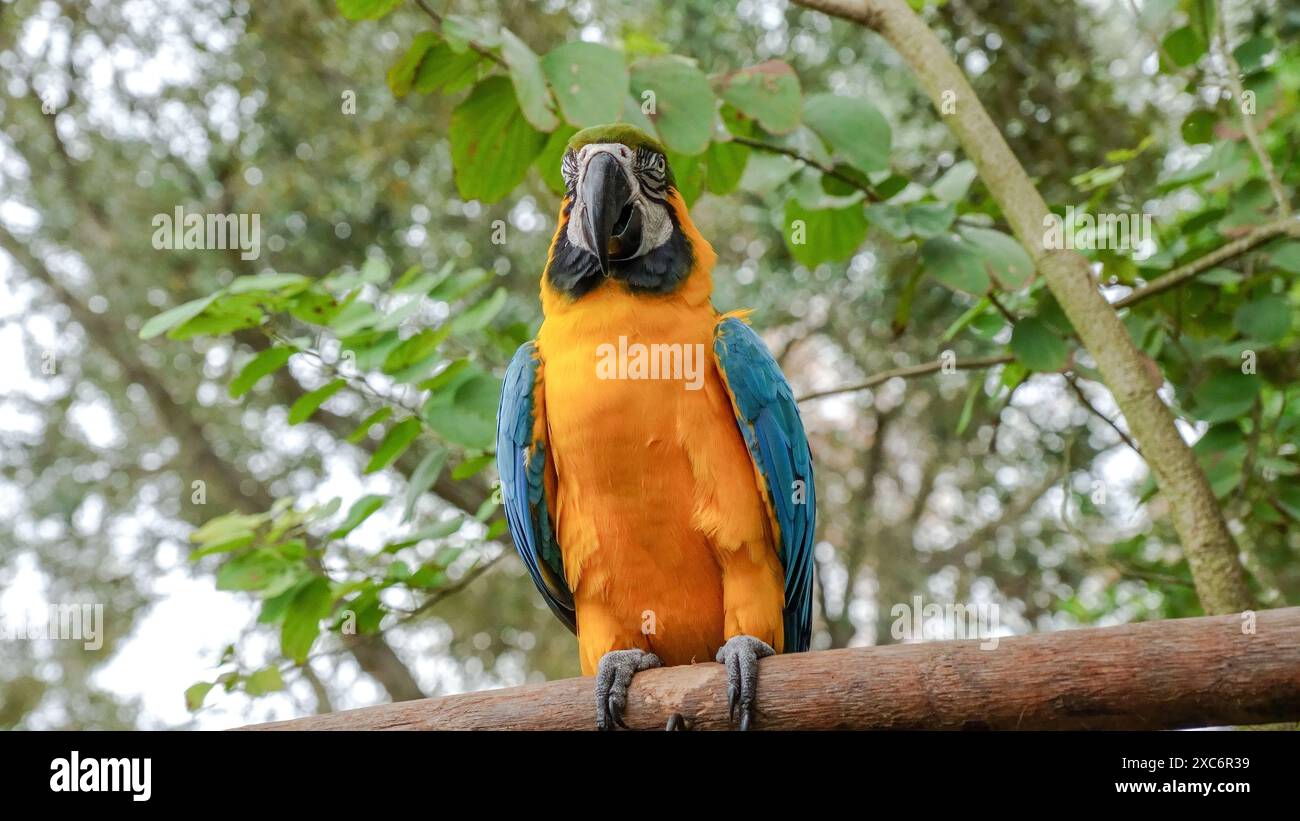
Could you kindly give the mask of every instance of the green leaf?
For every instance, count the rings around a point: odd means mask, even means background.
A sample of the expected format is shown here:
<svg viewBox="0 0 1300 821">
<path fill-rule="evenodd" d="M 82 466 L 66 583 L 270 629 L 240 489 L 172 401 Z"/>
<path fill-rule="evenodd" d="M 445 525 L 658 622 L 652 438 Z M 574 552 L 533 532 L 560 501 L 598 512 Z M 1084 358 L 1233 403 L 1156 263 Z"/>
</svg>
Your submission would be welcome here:
<svg viewBox="0 0 1300 821">
<path fill-rule="evenodd" d="M 433 392 L 441 390 L 446 386 L 450 384 L 466 369 L 470 367 L 471 363 L 469 359 L 463 358 L 451 362 L 444 369 L 420 384 L 421 389 Z"/>
<path fill-rule="evenodd" d="M 390 350 L 383 359 L 382 372 L 391 374 L 422 361 L 434 353 L 448 334 L 449 328 L 424 329 L 401 342 Z M 359 368 L 361 363 L 359 356 L 358 361 Z"/>
<path fill-rule="evenodd" d="M 422 301 L 419 296 L 414 299 L 409 299 L 383 315 L 369 330 L 388 331 L 397 329 L 405 321 L 419 313 Z"/>
<path fill-rule="evenodd" d="M 392 407 L 385 406 L 375 411 L 364 419 L 346 438 L 346 441 L 351 444 L 357 444 L 366 438 L 371 428 L 387 419 L 393 412 Z"/>
<path fill-rule="evenodd" d="M 492 321 L 505 305 L 508 295 L 505 287 L 498 287 L 490 297 L 474 304 L 450 319 L 449 324 L 449 331 L 454 334 L 462 334 L 479 330 L 485 327 Z"/>
<path fill-rule="evenodd" d="M 473 518 L 480 522 L 486 522 L 501 506 L 499 501 L 495 494 L 489 496 L 481 503 Z"/>
<path fill-rule="evenodd" d="M 390 13 L 400 5 L 404 0 L 337 0 L 337 6 L 342 15 L 351 20 L 364 20 L 381 18 Z"/>
<path fill-rule="evenodd" d="M 355 292 L 347 298 L 349 302 L 342 302 L 322 290 L 307 289 L 293 296 L 288 309 L 291 316 L 307 323 L 325 325 L 334 319 L 337 315 L 357 294 Z"/>
<path fill-rule="evenodd" d="M 427 31 L 416 35 L 407 51 L 403 55 L 387 72 L 386 80 L 389 87 L 397 97 L 402 97 L 410 92 L 417 73 L 429 52 L 441 43 L 441 39 L 436 33 Z"/>
<path fill-rule="evenodd" d="M 256 294 L 244 294 L 238 295 L 222 294 L 219 298 L 209 305 L 196 315 L 168 332 L 168 338 L 182 340 L 205 335 L 224 335 L 236 330 L 258 326 L 266 317 L 259 304 L 261 297 Z"/>
<path fill-rule="evenodd" d="M 329 321 L 327 326 L 341 337 L 351 336 L 373 325 L 381 319 L 383 315 L 376 311 L 373 305 L 368 302 L 357 300 L 352 300 L 342 307 Z"/>
<path fill-rule="evenodd" d="M 479 83 L 470 94 L 452 113 L 450 127 L 450 144 L 457 188 L 463 198 L 495 202 L 507 196 L 523 179 L 530 165 L 545 145 L 547 135 L 534 129 L 523 115 L 515 96 L 512 83 L 504 76 L 492 76 Z"/>
<path fill-rule="evenodd" d="M 996 230 L 967 226 L 962 226 L 958 232 L 984 261 L 988 273 L 1001 289 L 1015 291 L 1027 283 L 1034 273 L 1034 264 L 1028 253 L 1015 238 Z"/>
<path fill-rule="evenodd" d="M 761 64 L 734 72 L 717 79 L 715 85 L 722 99 L 750 118 L 756 120 L 769 133 L 781 135 L 792 131 L 800 124 L 802 104 L 799 80 L 793 69 L 785 61 L 771 60 Z"/>
<path fill-rule="evenodd" d="M 451 475 L 453 479 L 459 481 L 475 475 L 484 469 L 494 461 L 494 456 L 491 454 L 485 454 L 464 460 L 454 468 Z"/>
<path fill-rule="evenodd" d="M 1180 127 L 1180 132 L 1184 142 L 1190 145 L 1209 143 L 1213 138 L 1213 127 L 1218 118 L 1211 112 L 1200 110 L 1191 113 L 1184 119 Z"/>
<path fill-rule="evenodd" d="M 1267 296 L 1262 298 L 1240 305 L 1234 315 L 1234 325 L 1241 334 L 1251 339 L 1267 342 L 1277 342 L 1285 336 L 1291 327 L 1291 309 L 1286 299 L 1279 296 Z"/>
<path fill-rule="evenodd" d="M 989 291 L 990 280 L 984 266 L 984 260 L 971 246 L 950 236 L 940 236 L 925 240 L 921 248 L 922 262 L 927 273 L 949 288 L 979 296 Z"/>
<path fill-rule="evenodd" d="M 181 325 L 199 314 L 213 302 L 222 292 L 218 292 L 209 296 L 193 300 L 179 305 L 153 317 L 144 324 L 139 333 L 140 339 L 150 339 Z"/>
<path fill-rule="evenodd" d="M 342 378 L 336 378 L 322 387 L 307 393 L 297 399 L 290 408 L 288 420 L 291 425 L 297 425 L 309 419 L 324 402 L 337 393 L 348 383 Z"/>
<path fill-rule="evenodd" d="M 736 189 L 744 173 L 751 151 L 750 147 L 734 142 L 713 142 L 706 151 L 703 160 L 706 172 L 706 187 L 711 193 L 721 196 L 728 194 Z"/>
<path fill-rule="evenodd" d="M 944 203 L 917 203 L 907 207 L 906 214 L 906 220 L 912 234 L 921 239 L 928 239 L 945 233 L 952 224 L 956 215 L 956 210 L 953 205 Z"/>
<path fill-rule="evenodd" d="M 419 264 L 413 265 L 405 271 L 391 287 L 392 292 L 396 294 L 425 294 L 451 274 L 454 263 L 449 260 L 438 273 L 427 271 Z"/>
<path fill-rule="evenodd" d="M 642 102 L 629 94 L 618 120 L 636 127 L 647 134 L 655 135 L 656 131 L 654 124 L 642 110 Z"/>
<path fill-rule="evenodd" d="M 844 260 L 852 256 L 866 238 L 867 222 L 862 205 L 858 203 L 835 209 L 809 209 L 792 196 L 786 201 L 784 211 L 784 238 L 792 256 L 803 265 L 813 267 L 824 262 Z"/>
<path fill-rule="evenodd" d="M 537 129 L 544 132 L 551 132 L 559 123 L 551 105 L 551 95 L 547 88 L 540 61 L 533 51 L 509 29 L 502 27 L 500 33 L 502 48 L 502 56 L 508 67 L 518 103 L 526 119 Z"/>
<path fill-rule="evenodd" d="M 396 460 L 409 446 L 420 433 L 421 427 L 419 420 L 412 418 L 407 418 L 392 427 L 376 449 L 363 472 L 370 473 L 383 469 Z"/>
<path fill-rule="evenodd" d="M 498 30 L 481 17 L 474 17 L 456 14 L 447 14 L 443 16 L 442 33 L 453 47 L 462 51 L 470 49 L 471 44 L 476 44 L 489 48 L 494 48 L 501 44 Z"/>
<path fill-rule="evenodd" d="M 184 694 L 187 710 L 194 712 L 200 709 L 207 695 L 213 688 L 216 684 L 205 682 L 199 682 L 186 689 Z"/>
<path fill-rule="evenodd" d="M 1279 486 L 1275 498 L 1276 504 L 1290 517 L 1294 520 L 1300 522 L 1300 483 L 1292 482 L 1287 482 Z"/>
<path fill-rule="evenodd" d="M 426 564 L 405 579 L 405 583 L 408 587 L 428 589 L 434 589 L 442 586 L 446 581 L 446 575 L 444 570 L 432 564 Z"/>
<path fill-rule="evenodd" d="M 698 155 L 709 147 L 717 102 L 708 80 L 693 62 L 682 57 L 669 55 L 643 59 L 632 65 L 630 79 L 633 98 L 644 101 L 646 92 L 653 92 L 654 108 L 648 115 L 662 140 L 668 148 L 685 155 Z"/>
<path fill-rule="evenodd" d="M 554 49 L 541 58 L 542 67 L 551 85 L 566 120 L 574 126 L 585 127 L 618 121 L 629 90 L 629 76 L 622 54 L 608 46 L 585 42 L 569 42 Z"/>
<path fill-rule="evenodd" d="M 1188 13 L 1189 24 L 1201 37 L 1207 43 L 1213 38 L 1216 27 L 1216 5 L 1215 0 L 1182 0 L 1181 4 Z"/>
<path fill-rule="evenodd" d="M 867 207 L 866 212 L 869 222 L 895 238 L 902 240 L 911 237 L 912 229 L 908 222 L 907 213 L 903 206 L 890 203 L 874 203 Z"/>
<path fill-rule="evenodd" d="M 396 331 L 384 333 L 377 332 L 360 334 L 341 338 L 342 355 L 346 356 L 349 352 L 353 355 L 355 368 L 362 372 L 381 368 L 388 355 L 403 342 Z"/>
<path fill-rule="evenodd" d="M 476 369 L 462 375 L 454 390 L 445 390 L 430 397 L 420 415 L 433 431 L 448 441 L 468 447 L 485 449 L 491 447 L 495 439 L 495 418 L 501 383 L 494 377 Z"/>
<path fill-rule="evenodd" d="M 1242 373 L 1238 370 L 1222 370 L 1213 374 L 1198 387 L 1193 395 L 1198 418 L 1212 424 L 1237 418 L 1249 412 L 1262 388 L 1259 376 Z"/>
<path fill-rule="evenodd" d="M 946 203 L 915 203 L 904 206 L 890 203 L 874 203 L 867 208 L 867 216 L 868 220 L 897 239 L 907 239 L 914 236 L 920 239 L 926 239 L 946 233 L 956 217 L 956 207 Z"/>
<path fill-rule="evenodd" d="M 442 42 L 432 48 L 421 61 L 411 85 L 411 90 L 424 95 L 440 91 L 447 93 L 455 93 L 471 86 L 478 79 L 480 64 L 484 61 L 477 52 L 469 49 L 458 51 L 448 43 Z"/>
<path fill-rule="evenodd" d="M 1243 73 L 1249 74 L 1262 67 L 1264 58 L 1271 52 L 1274 44 L 1269 37 L 1258 35 L 1245 41 L 1234 50 L 1234 55 Z"/>
<path fill-rule="evenodd" d="M 366 495 L 354 502 L 340 526 L 329 534 L 329 539 L 340 539 L 345 537 L 359 526 L 382 506 L 387 501 L 387 497 L 382 495 Z"/>
<path fill-rule="evenodd" d="M 257 275 L 238 277 L 231 282 L 226 291 L 231 294 L 240 294 L 254 292 L 273 292 L 282 291 L 290 288 L 306 286 L 312 283 L 310 279 L 300 274 L 286 273 L 269 273 Z"/>
<path fill-rule="evenodd" d="M 966 430 L 972 418 L 974 405 L 982 387 L 982 380 L 978 378 L 973 379 L 961 412 L 955 432 L 958 437 L 962 436 Z"/>
<path fill-rule="evenodd" d="M 222 540 L 211 542 L 190 554 L 190 559 L 194 561 L 207 556 L 221 553 L 238 551 L 252 544 L 255 535 L 250 531 L 232 535 Z"/>
<path fill-rule="evenodd" d="M 318 576 L 300 589 L 288 607 L 281 633 L 281 651 L 287 657 L 298 663 L 305 661 L 320 631 L 320 621 L 329 615 L 332 599 L 329 581 L 323 577 Z"/>
<path fill-rule="evenodd" d="M 945 202 L 954 203 L 960 202 L 965 196 L 977 175 L 974 164 L 968 160 L 964 160 L 955 164 L 944 173 L 930 188 L 932 194 L 937 198 Z"/>
<path fill-rule="evenodd" d="M 268 517 L 267 513 L 252 514 L 230 513 L 209 520 L 190 534 L 190 541 L 202 546 L 224 542 L 234 537 L 250 533 L 267 521 Z"/>
<path fill-rule="evenodd" d="M 273 666 L 269 666 L 255 672 L 247 677 L 244 684 L 244 689 L 247 694 L 254 697 L 260 696 L 272 692 L 276 692 L 284 689 L 284 683 L 279 669 Z"/>
<path fill-rule="evenodd" d="M 262 351 L 245 365 L 229 385 L 229 395 L 233 398 L 237 398 L 245 394 L 260 380 L 285 365 L 292 355 L 298 352 L 296 348 L 277 345 Z"/>
<path fill-rule="evenodd" d="M 216 584 L 217 590 L 247 592 L 260 591 L 266 596 L 276 595 L 296 583 L 302 570 L 300 563 L 290 561 L 270 550 L 259 549 L 230 559 L 218 570 Z"/>
<path fill-rule="evenodd" d="M 536 159 L 535 164 L 541 177 L 550 190 L 557 194 L 565 194 L 566 187 L 561 169 L 563 156 L 570 138 L 579 130 L 567 124 L 562 124 L 550 134 L 543 149 Z"/>
<path fill-rule="evenodd" d="M 437 522 L 397 541 L 385 545 L 382 552 L 393 553 L 427 540 L 436 540 L 445 538 L 459 531 L 464 523 L 464 517 L 457 515 L 449 519 Z"/>
<path fill-rule="evenodd" d="M 494 279 L 496 273 L 479 268 L 467 270 L 460 275 L 443 283 L 431 291 L 428 295 L 431 300 L 451 303 L 458 300 Z"/>
<path fill-rule="evenodd" d="M 1028 317 L 1017 322 L 1014 327 L 1010 345 L 1012 351 L 1020 362 L 1030 370 L 1051 372 L 1058 371 L 1065 367 L 1068 356 L 1068 348 L 1066 342 L 1045 323 L 1036 317 Z"/>
<path fill-rule="evenodd" d="M 1181 68 L 1193 65 L 1207 51 L 1207 42 L 1199 33 L 1189 26 L 1184 26 L 1173 31 L 1166 36 L 1162 44 L 1162 49 L 1175 66 Z M 1163 57 L 1162 65 L 1166 63 Z M 1166 69 L 1170 68 L 1165 64 Z"/>
<path fill-rule="evenodd" d="M 293 599 L 302 587 L 311 582 L 314 576 L 305 573 L 296 584 L 276 595 L 263 598 L 257 622 L 261 624 L 277 624 L 281 623 Z"/>
<path fill-rule="evenodd" d="M 1300 275 L 1300 242 L 1288 242 L 1270 249 L 1269 256 L 1272 265 L 1288 273 Z"/>
<path fill-rule="evenodd" d="M 891 128 L 879 110 L 866 101 L 832 94 L 816 94 L 805 99 L 803 105 L 803 121 L 830 146 L 834 153 L 861 171 L 868 173 L 888 169 L 891 146 Z"/>
<path fill-rule="evenodd" d="M 704 188 L 706 171 L 701 156 L 688 156 L 669 151 L 667 155 L 668 164 L 673 170 L 677 189 L 688 206 L 693 204 L 702 192 Z"/>
<path fill-rule="evenodd" d="M 434 484 L 441 473 L 449 455 L 449 451 L 443 447 L 435 447 L 422 460 L 412 473 L 406 489 L 405 502 L 401 522 L 408 522 L 413 516 L 420 497 Z"/>
</svg>

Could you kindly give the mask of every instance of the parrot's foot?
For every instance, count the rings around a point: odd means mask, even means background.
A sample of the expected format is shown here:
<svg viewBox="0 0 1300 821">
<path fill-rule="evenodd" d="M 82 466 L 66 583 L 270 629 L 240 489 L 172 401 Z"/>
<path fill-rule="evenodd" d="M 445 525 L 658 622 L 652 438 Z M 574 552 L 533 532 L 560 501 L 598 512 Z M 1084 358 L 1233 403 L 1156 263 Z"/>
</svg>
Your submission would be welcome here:
<svg viewBox="0 0 1300 821">
<path fill-rule="evenodd" d="M 669 718 L 665 727 L 665 731 L 686 731 L 691 728 L 682 714 L 678 713 L 673 713 Z"/>
<path fill-rule="evenodd" d="M 743 731 L 750 729 L 754 721 L 755 705 L 758 675 L 758 660 L 775 654 L 774 649 L 765 642 L 748 635 L 738 635 L 729 639 L 717 653 L 716 661 L 726 666 L 729 715 L 733 723 L 737 720 L 737 710 L 739 710 L 739 729 Z"/>
<path fill-rule="evenodd" d="M 602 730 L 613 730 L 615 725 L 628 729 L 622 717 L 627 701 L 628 690 L 635 673 L 662 666 L 661 660 L 654 654 L 638 649 L 610 651 L 601 657 L 596 674 L 596 685 L 597 729 Z"/>
</svg>

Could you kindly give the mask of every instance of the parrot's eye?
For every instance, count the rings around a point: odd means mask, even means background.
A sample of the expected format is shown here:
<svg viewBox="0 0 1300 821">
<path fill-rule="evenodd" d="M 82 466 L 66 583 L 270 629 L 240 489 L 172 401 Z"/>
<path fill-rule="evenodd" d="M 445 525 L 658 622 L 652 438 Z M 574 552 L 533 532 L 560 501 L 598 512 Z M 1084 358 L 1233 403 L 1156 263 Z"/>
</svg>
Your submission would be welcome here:
<svg viewBox="0 0 1300 821">
<path fill-rule="evenodd" d="M 650 195 L 659 198 L 663 198 L 667 184 L 667 165 L 665 156 L 661 153 L 652 149 L 642 147 L 637 150 L 635 161 L 635 168 L 642 185 Z"/>
</svg>

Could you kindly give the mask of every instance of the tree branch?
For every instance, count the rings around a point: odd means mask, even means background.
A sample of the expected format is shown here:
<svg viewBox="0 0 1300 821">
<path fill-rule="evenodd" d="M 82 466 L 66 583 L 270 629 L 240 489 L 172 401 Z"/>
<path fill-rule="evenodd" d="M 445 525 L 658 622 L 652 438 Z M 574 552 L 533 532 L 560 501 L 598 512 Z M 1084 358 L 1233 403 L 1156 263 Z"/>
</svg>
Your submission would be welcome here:
<svg viewBox="0 0 1300 821">
<path fill-rule="evenodd" d="M 1264 175 L 1281 215 L 1285 217 L 1291 216 L 1291 206 L 1266 148 L 1263 144 L 1255 124 L 1253 114 L 1246 112 L 1244 108 L 1245 90 L 1241 81 L 1241 69 L 1229 45 L 1224 9 L 1224 5 L 1221 0 L 1215 0 L 1216 33 L 1221 54 L 1227 65 L 1228 80 L 1233 92 L 1234 103 L 1240 113 L 1244 131 L 1248 142 L 1259 161 Z"/>
<path fill-rule="evenodd" d="M 945 364 L 942 359 L 926 363 L 884 371 L 868 377 L 865 381 L 852 385 L 818 391 L 800 397 L 796 400 L 801 403 L 840 394 L 859 391 L 874 387 L 897 377 L 906 379 L 929 374 L 942 370 Z M 988 368 L 1014 361 L 1014 355 L 1004 354 L 955 361 L 949 366 L 955 370 L 972 370 Z"/>
<path fill-rule="evenodd" d="M 469 47 L 481 56 L 507 68 L 504 59 L 489 49 L 474 41 L 468 41 Z M 438 12 L 425 0 L 415 0 L 416 5 L 428 15 L 435 22 L 440 30 L 444 24 L 442 15 Z"/>
<path fill-rule="evenodd" d="M 1119 426 L 1117 422 L 1098 410 L 1083 390 L 1078 380 L 1075 376 L 1067 374 L 1065 378 L 1084 407 L 1095 416 L 1105 422 L 1119 437 L 1127 446 L 1140 455 L 1140 451 L 1136 444 L 1126 432 Z"/>
<path fill-rule="evenodd" d="M 1169 290 L 1224 262 L 1239 256 L 1278 236 L 1285 235 L 1300 237 L 1300 220 L 1291 217 L 1287 217 L 1254 229 L 1247 234 L 1166 273 L 1112 303 L 1114 309 L 1124 308 Z"/>
<path fill-rule="evenodd" d="M 1246 235 L 1230 242 L 1153 280 L 1112 303 L 1116 310 L 1128 307 L 1172 289 L 1222 263 L 1235 258 L 1281 235 L 1300 237 L 1300 219 L 1289 217 L 1258 227 Z M 942 361 L 937 360 L 921 365 L 905 367 L 875 374 L 861 383 L 812 393 L 799 398 L 799 402 L 810 401 L 828 396 L 859 391 L 875 386 L 895 377 L 909 378 L 926 375 L 942 369 Z M 958 371 L 991 367 L 1011 361 L 1015 358 L 1010 355 L 967 359 L 954 365 Z M 1126 442 L 1138 450 L 1126 437 Z"/>
<path fill-rule="evenodd" d="M 1154 729 L 1270 723 L 1300 719 L 1300 607 L 1258 612 L 1253 625 L 1239 614 L 1064 631 L 998 640 L 996 649 L 981 649 L 979 639 L 857 648 L 775 656 L 760 661 L 757 726 L 761 729 Z M 470 730 L 578 730 L 594 728 L 593 678 L 574 679 L 380 706 L 241 728 L 252 730 Z M 681 713 L 691 729 L 728 729 L 724 667 L 710 662 L 645 671 L 633 678 L 626 717 L 630 729 L 662 729 L 672 713 Z"/>
<path fill-rule="evenodd" d="M 869 185 L 864 185 L 861 181 L 839 171 L 833 167 L 826 165 L 791 148 L 771 144 L 761 140 L 737 135 L 733 135 L 731 141 L 740 145 L 744 145 L 753 149 L 786 156 L 865 193 L 869 202 L 882 202 L 882 197 Z"/>
</svg>

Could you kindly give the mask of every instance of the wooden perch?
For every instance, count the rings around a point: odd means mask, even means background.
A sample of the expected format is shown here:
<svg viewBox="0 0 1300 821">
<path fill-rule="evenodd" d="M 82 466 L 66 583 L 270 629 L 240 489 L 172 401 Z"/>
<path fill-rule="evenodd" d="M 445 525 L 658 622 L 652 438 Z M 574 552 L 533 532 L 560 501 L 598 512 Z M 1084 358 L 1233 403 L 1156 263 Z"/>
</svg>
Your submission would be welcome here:
<svg viewBox="0 0 1300 821">
<path fill-rule="evenodd" d="M 934 642 L 836 650 L 772 657 L 761 661 L 757 721 L 758 729 L 1158 729 L 1300 721 L 1300 606 L 1243 614 L 1151 622 L 1096 629 L 1079 629 L 998 640 L 996 649 L 981 649 L 979 640 Z M 593 730 L 595 713 L 592 678 L 575 679 L 376 706 L 242 728 L 253 730 L 461 730 L 466 729 Z M 661 729 L 674 711 L 684 715 L 691 729 L 728 729 L 723 667 L 713 662 L 640 672 L 634 679 L 625 720 L 633 729 Z"/>
</svg>

